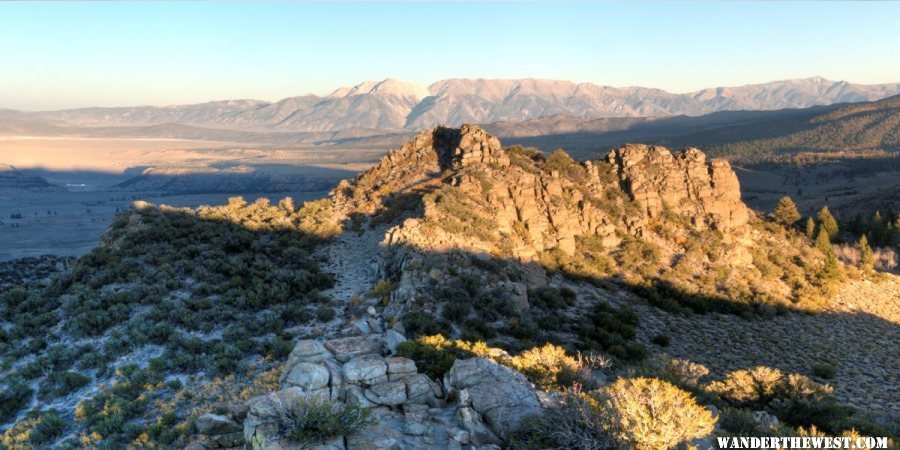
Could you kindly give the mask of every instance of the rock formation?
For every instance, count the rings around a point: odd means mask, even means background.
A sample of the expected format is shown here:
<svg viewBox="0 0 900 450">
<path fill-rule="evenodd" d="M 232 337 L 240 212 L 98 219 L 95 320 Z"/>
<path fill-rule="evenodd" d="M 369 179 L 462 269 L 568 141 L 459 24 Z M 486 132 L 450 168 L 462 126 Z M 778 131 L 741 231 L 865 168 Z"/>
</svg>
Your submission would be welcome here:
<svg viewBox="0 0 900 450">
<path fill-rule="evenodd" d="M 280 390 L 248 400 L 246 404 L 234 406 L 230 415 L 204 414 L 198 418 L 197 429 L 205 438 L 191 444 L 196 448 L 228 449 L 249 448 L 272 450 L 295 450 L 310 448 L 322 450 L 361 449 L 446 449 L 450 448 L 497 449 L 526 416 L 538 413 L 553 402 L 519 373 L 487 359 L 479 358 L 457 361 L 442 383 L 418 372 L 414 361 L 390 355 L 386 335 L 374 334 L 321 341 L 304 339 L 295 346 L 282 373 Z M 368 426 L 349 436 L 337 436 L 319 443 L 297 443 L 287 438 L 280 427 L 282 418 L 292 410 L 297 411 L 307 402 L 331 402 L 365 407 L 371 409 L 373 419 Z"/>
<path fill-rule="evenodd" d="M 747 222 L 749 214 L 747 208 L 741 201 L 738 181 L 728 162 L 724 160 L 707 161 L 705 154 L 695 148 L 688 148 L 674 155 L 661 146 L 625 145 L 609 153 L 606 161 L 614 167 L 623 190 L 640 205 L 649 217 L 657 217 L 667 210 L 690 218 L 692 225 L 700 229 L 715 228 L 728 231 L 738 228 Z"/>
<path fill-rule="evenodd" d="M 726 160 L 708 160 L 700 150 L 691 147 L 675 154 L 660 146 L 627 145 L 609 152 L 605 159 L 578 163 L 560 150 L 546 156 L 521 148 L 504 149 L 499 141 L 477 126 L 465 125 L 459 129 L 439 128 L 420 134 L 383 159 L 380 164 L 350 182 L 343 182 L 334 193 L 335 208 L 345 217 L 362 214 L 372 217 L 374 222 L 394 224 L 385 235 L 384 273 L 395 273 L 399 283 L 387 315 L 400 314 L 447 270 L 454 251 L 520 261 L 527 269 L 552 252 L 575 256 L 584 240 L 597 242 L 611 252 L 626 238 L 659 241 L 677 255 L 678 240 L 692 232 L 719 232 L 725 242 L 737 242 L 748 233 L 749 210 L 741 201 L 737 177 Z M 527 309 L 526 286 L 511 278 L 491 284 L 523 299 L 513 302 Z M 734 248 L 729 259 L 735 265 L 746 264 L 750 256 L 739 246 Z M 542 275 L 533 271 L 527 278 L 531 288 Z M 660 237 L 660 230 L 683 237 L 674 240 Z"/>
</svg>

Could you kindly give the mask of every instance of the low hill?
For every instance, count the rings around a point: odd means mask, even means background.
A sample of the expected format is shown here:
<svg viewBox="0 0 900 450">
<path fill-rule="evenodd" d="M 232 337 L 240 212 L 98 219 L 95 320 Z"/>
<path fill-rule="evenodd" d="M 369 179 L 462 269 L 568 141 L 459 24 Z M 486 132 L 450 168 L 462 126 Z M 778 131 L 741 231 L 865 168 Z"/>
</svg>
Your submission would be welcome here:
<svg viewBox="0 0 900 450">
<path fill-rule="evenodd" d="M 514 123 L 502 122 L 485 126 L 500 136 L 508 136 L 507 141 L 549 149 L 555 146 L 574 145 L 580 154 L 598 146 L 614 146 L 629 142 L 639 141 L 679 146 L 685 145 L 702 146 L 714 155 L 750 161 L 807 152 L 818 153 L 878 151 L 897 152 L 900 148 L 900 95 L 877 101 L 772 111 L 748 111 L 720 112 L 698 117 L 587 120 L 575 117 L 558 116 Z"/>
<path fill-rule="evenodd" d="M 49 183 L 41 177 L 22 174 L 15 167 L 5 164 L 0 164 L 0 193 L 4 193 L 8 194 L 12 193 L 33 192 L 46 192 L 61 191 L 65 189 Z"/>
</svg>

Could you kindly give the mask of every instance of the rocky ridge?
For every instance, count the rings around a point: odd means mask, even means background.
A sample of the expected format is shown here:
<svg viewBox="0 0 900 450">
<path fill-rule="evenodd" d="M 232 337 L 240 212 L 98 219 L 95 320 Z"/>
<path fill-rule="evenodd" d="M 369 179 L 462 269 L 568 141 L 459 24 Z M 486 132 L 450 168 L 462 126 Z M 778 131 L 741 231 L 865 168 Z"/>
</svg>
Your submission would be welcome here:
<svg viewBox="0 0 900 450">
<path fill-rule="evenodd" d="M 510 156 L 497 139 L 475 126 L 465 125 L 458 130 L 442 128 L 420 134 L 397 150 L 389 153 L 379 165 L 359 177 L 354 183 L 343 182 L 336 191 L 335 201 L 342 210 L 378 213 L 380 208 L 392 208 L 391 201 L 404 195 L 434 191 L 442 183 L 461 192 L 483 200 L 484 213 L 493 217 L 498 235 L 511 235 L 524 228 L 515 256 L 526 259 L 541 251 L 556 248 L 571 254 L 574 250 L 575 236 L 598 235 L 613 245 L 618 242 L 616 231 L 622 229 L 639 236 L 652 219 L 669 212 L 691 217 L 691 226 L 697 230 L 715 229 L 738 233 L 749 219 L 749 210 L 741 201 L 737 177 L 726 160 L 707 161 L 700 149 L 688 148 L 674 155 L 662 146 L 627 145 L 610 152 L 605 161 L 577 163 L 569 159 L 562 162 L 564 170 L 574 171 L 574 177 L 561 176 L 560 170 L 535 171 L 534 161 L 520 162 L 527 157 L 516 154 Z M 435 200 L 425 197 L 423 219 L 411 219 L 389 232 L 388 244 L 412 239 L 413 230 L 430 219 L 439 219 L 440 212 Z M 634 202 L 641 210 L 626 211 L 629 202 Z"/>
<path fill-rule="evenodd" d="M 537 412 L 554 401 L 535 387 L 521 374 L 490 359 L 478 358 L 456 361 L 443 380 L 434 380 L 419 372 L 413 360 L 390 355 L 404 338 L 395 329 L 388 332 L 324 340 L 303 340 L 296 345 L 289 356 L 280 379 L 280 390 L 232 406 L 226 415 L 207 413 L 198 418 L 197 427 L 202 437 L 191 444 L 189 449 L 241 449 L 248 445 L 253 448 L 288 450 L 310 449 L 325 450 L 360 449 L 499 449 L 505 438 L 518 429 L 521 419 Z M 368 426 L 349 436 L 337 436 L 321 442 L 298 443 L 285 437 L 281 425 L 286 414 L 311 402 L 335 402 L 369 408 L 373 417 Z"/>
<path fill-rule="evenodd" d="M 399 149 L 389 152 L 380 164 L 353 180 L 340 183 L 332 198 L 339 218 L 370 216 L 373 222 L 393 224 L 384 234 L 383 274 L 394 274 L 398 285 L 386 314 L 397 316 L 410 309 L 410 305 L 451 266 L 454 252 L 514 261 L 529 285 L 511 279 L 492 284 L 519 295 L 518 303 L 526 307 L 525 289 L 539 287 L 545 271 L 539 267 L 544 256 L 558 252 L 571 257 L 579 252 L 579 242 L 588 239 L 598 243 L 601 250 L 611 253 L 627 239 L 659 240 L 660 227 L 680 236 L 676 241 L 695 231 L 716 233 L 729 243 L 729 264 L 746 266 L 750 258 L 746 247 L 750 234 L 750 211 L 741 201 L 737 177 L 725 160 L 707 160 L 702 152 L 691 147 L 675 154 L 660 146 L 628 145 L 612 150 L 604 160 L 577 163 L 560 151 L 545 157 L 518 148 L 504 149 L 498 140 L 477 126 L 465 125 L 459 129 L 439 128 L 419 134 Z M 666 240 L 667 247 L 678 247 Z"/>
</svg>

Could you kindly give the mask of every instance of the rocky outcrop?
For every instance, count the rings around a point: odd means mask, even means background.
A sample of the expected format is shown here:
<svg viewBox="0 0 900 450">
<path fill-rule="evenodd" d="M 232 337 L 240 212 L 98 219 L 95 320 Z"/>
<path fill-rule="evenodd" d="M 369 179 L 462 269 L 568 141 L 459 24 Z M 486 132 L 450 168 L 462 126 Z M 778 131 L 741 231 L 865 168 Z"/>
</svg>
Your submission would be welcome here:
<svg viewBox="0 0 900 450">
<path fill-rule="evenodd" d="M 707 161 L 705 154 L 695 148 L 688 148 L 674 155 L 663 147 L 642 145 L 626 145 L 608 153 L 607 162 L 613 166 L 623 189 L 643 210 L 650 217 L 658 217 L 666 211 L 690 218 L 691 225 L 698 229 L 714 228 L 729 231 L 746 224 L 749 217 L 748 208 L 741 202 L 738 179 L 726 160 Z"/>
<path fill-rule="evenodd" d="M 499 364 L 493 360 L 485 358 L 474 358 L 466 360 L 457 360 L 445 377 L 444 383 L 451 395 L 458 399 L 461 406 L 460 412 L 463 422 L 471 428 L 470 432 L 480 431 L 478 418 L 472 412 L 483 415 L 487 423 L 495 434 L 505 439 L 518 429 L 523 418 L 539 413 L 544 406 L 552 403 L 551 399 L 542 392 L 535 390 L 533 385 L 521 373 Z"/>
<path fill-rule="evenodd" d="M 689 232 L 717 230 L 726 242 L 736 242 L 748 233 L 749 209 L 741 202 L 738 181 L 726 160 L 708 160 L 700 150 L 690 148 L 674 154 L 660 146 L 627 145 L 611 151 L 604 160 L 577 162 L 560 150 L 545 156 L 522 149 L 504 149 L 499 141 L 477 126 L 465 125 L 458 129 L 440 128 L 418 134 L 398 150 L 392 151 L 374 168 L 337 188 L 333 197 L 339 220 L 361 213 L 380 223 L 394 224 L 386 231 L 383 273 L 396 273 L 397 287 L 385 315 L 398 316 L 427 289 L 445 278 L 446 267 L 465 263 L 453 260 L 453 252 L 519 261 L 521 277 L 493 279 L 484 289 L 500 289 L 508 293 L 517 311 L 528 310 L 527 289 L 539 286 L 543 276 L 531 272 L 550 251 L 572 256 L 579 252 L 579 243 L 586 240 L 611 252 L 627 237 L 668 242 L 664 246 L 677 247 Z M 747 261 L 750 253 L 737 249 L 729 260 L 741 265 Z M 659 237 L 661 229 L 670 236 Z"/>
<path fill-rule="evenodd" d="M 356 181 L 342 184 L 336 191 L 335 200 L 343 210 L 376 213 L 396 206 L 391 199 L 417 197 L 418 201 L 406 206 L 421 212 L 421 217 L 408 220 L 388 232 L 388 244 L 408 243 L 430 249 L 465 248 L 494 254 L 500 240 L 515 257 L 529 261 L 545 250 L 558 249 L 572 255 L 579 237 L 598 237 L 608 246 L 617 245 L 623 233 L 640 236 L 651 221 L 666 221 L 666 214 L 681 216 L 696 230 L 714 229 L 729 232 L 739 231 L 749 218 L 748 208 L 741 202 L 737 178 L 725 160 L 708 161 L 702 151 L 692 148 L 673 154 L 661 146 L 627 145 L 610 152 L 605 161 L 577 163 L 562 153 L 552 155 L 545 160 L 504 150 L 499 141 L 476 126 L 465 125 L 459 129 L 440 128 L 420 134 L 397 150 L 389 153 L 378 166 L 359 176 Z M 430 224 L 461 219 L 446 209 L 441 195 L 424 195 L 442 188 L 463 195 L 474 216 L 482 216 L 490 226 L 473 241 L 472 233 L 428 233 L 422 228 Z"/>
<path fill-rule="evenodd" d="M 246 442 L 253 449 L 298 450 L 302 448 L 329 450 L 352 449 L 444 449 L 449 448 L 496 449 L 527 415 L 538 413 L 548 399 L 518 372 L 482 358 L 458 361 L 442 383 L 418 372 L 415 362 L 409 359 L 390 355 L 384 335 L 369 335 L 323 341 L 303 340 L 295 346 L 282 373 L 280 390 L 249 400 L 245 406 L 246 414 L 242 431 L 235 435 L 236 423 L 230 417 L 207 414 L 198 419 L 198 430 L 208 436 L 206 448 L 218 448 L 215 443 L 230 437 L 232 442 Z M 330 402 L 364 407 L 371 411 L 372 423 L 352 435 L 331 437 L 327 442 L 300 444 L 289 440 L 281 428 L 282 418 L 291 411 L 299 411 L 307 402 Z"/>
</svg>

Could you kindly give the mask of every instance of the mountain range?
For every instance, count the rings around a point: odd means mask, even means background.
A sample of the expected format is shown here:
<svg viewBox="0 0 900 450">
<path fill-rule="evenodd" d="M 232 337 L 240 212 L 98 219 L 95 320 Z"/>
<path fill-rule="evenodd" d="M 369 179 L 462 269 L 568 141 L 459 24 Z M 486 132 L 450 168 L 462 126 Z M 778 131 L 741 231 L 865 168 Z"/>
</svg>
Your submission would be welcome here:
<svg viewBox="0 0 900 450">
<path fill-rule="evenodd" d="M 490 123 L 504 121 L 521 121 L 560 114 L 585 118 L 695 116 L 722 111 L 800 108 L 838 103 L 872 101 L 900 93 L 900 83 L 864 85 L 813 77 L 737 87 L 720 87 L 679 94 L 658 89 L 639 87 L 614 87 L 566 81 L 530 79 L 500 80 L 476 79 L 449 79 L 439 81 L 426 87 L 391 79 L 375 82 L 370 81 L 336 90 L 327 96 L 307 95 L 287 98 L 276 102 L 257 100 L 228 100 L 189 105 L 162 106 L 102 107 L 14 114 L 10 110 L 1 115 L 10 120 L 42 120 L 45 126 L 82 126 L 93 127 L 161 125 L 173 123 L 200 127 L 238 129 L 248 131 L 321 132 L 364 129 L 407 131 L 424 129 L 439 125 L 456 126 L 465 123 Z"/>
</svg>

